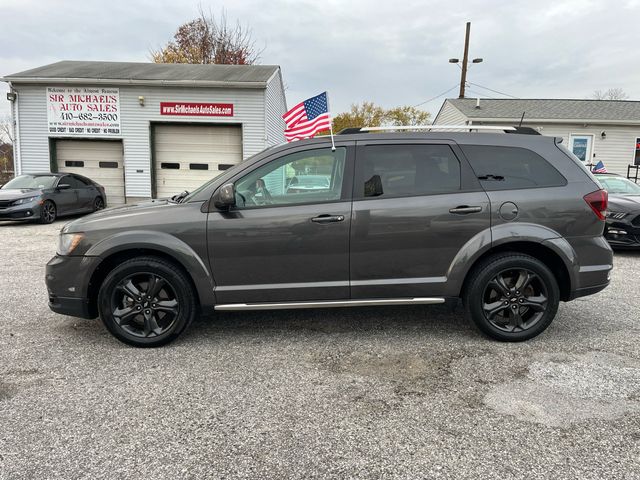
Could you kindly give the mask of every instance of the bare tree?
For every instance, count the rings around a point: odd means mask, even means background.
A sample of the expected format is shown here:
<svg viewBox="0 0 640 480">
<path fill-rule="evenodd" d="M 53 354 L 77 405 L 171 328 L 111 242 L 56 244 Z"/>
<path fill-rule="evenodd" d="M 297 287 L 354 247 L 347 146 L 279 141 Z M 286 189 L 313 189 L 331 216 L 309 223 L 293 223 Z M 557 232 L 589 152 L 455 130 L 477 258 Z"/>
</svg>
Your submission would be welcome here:
<svg viewBox="0 0 640 480">
<path fill-rule="evenodd" d="M 599 100 L 626 100 L 629 98 L 625 91 L 621 88 L 610 88 L 604 91 L 599 90 L 594 91 L 592 95 L 592 99 Z"/>
<path fill-rule="evenodd" d="M 199 17 L 179 26 L 172 40 L 163 48 L 150 52 L 151 60 L 157 63 L 225 64 L 249 65 L 257 62 L 263 50 L 257 48 L 253 36 L 252 30 L 236 21 L 234 25 L 230 25 L 227 19 L 226 13 L 223 9 L 218 19 L 210 12 L 205 12 L 200 6 Z"/>
<path fill-rule="evenodd" d="M 0 118 L 0 142 L 4 140 L 11 144 L 14 143 L 12 123 L 11 117 L 9 115 L 5 115 Z"/>
</svg>

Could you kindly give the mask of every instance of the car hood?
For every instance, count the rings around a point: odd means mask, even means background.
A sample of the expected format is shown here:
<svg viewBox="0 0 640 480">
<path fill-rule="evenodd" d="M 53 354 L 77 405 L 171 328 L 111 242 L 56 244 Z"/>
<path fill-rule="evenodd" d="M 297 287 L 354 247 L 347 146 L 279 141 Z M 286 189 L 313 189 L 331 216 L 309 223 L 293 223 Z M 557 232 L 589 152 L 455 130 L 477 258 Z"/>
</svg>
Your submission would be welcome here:
<svg viewBox="0 0 640 480">
<path fill-rule="evenodd" d="M 608 209 L 611 211 L 629 212 L 630 213 L 640 211 L 640 195 L 629 195 L 609 194 L 609 205 Z"/>
<path fill-rule="evenodd" d="M 44 192 L 40 189 L 0 189 L 0 199 L 5 201 L 10 200 L 16 200 L 40 195 Z"/>
<path fill-rule="evenodd" d="M 181 204 L 171 203 L 166 199 L 158 199 L 133 204 L 129 204 L 105 209 L 80 218 L 67 224 L 63 229 L 64 232 L 82 232 L 118 227 L 133 229 L 147 225 L 162 223 L 162 218 L 166 213 L 166 209 L 174 207 Z"/>
</svg>

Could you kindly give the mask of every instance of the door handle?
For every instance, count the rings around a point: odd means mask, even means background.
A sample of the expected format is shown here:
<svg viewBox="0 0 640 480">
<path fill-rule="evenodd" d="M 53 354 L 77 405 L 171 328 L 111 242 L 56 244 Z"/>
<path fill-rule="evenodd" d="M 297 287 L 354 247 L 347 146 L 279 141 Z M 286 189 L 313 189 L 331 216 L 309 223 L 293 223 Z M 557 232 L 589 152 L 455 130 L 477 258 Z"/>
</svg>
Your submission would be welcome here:
<svg viewBox="0 0 640 480">
<path fill-rule="evenodd" d="M 334 215 L 325 214 L 317 216 L 311 219 L 312 222 L 317 223 L 332 223 L 339 222 L 343 221 L 345 217 L 342 215 Z"/>
<path fill-rule="evenodd" d="M 470 206 L 462 205 L 464 206 L 460 206 L 453 208 L 452 208 L 448 211 L 453 214 L 463 214 L 478 213 L 482 211 L 482 207 L 480 206 Z"/>
</svg>

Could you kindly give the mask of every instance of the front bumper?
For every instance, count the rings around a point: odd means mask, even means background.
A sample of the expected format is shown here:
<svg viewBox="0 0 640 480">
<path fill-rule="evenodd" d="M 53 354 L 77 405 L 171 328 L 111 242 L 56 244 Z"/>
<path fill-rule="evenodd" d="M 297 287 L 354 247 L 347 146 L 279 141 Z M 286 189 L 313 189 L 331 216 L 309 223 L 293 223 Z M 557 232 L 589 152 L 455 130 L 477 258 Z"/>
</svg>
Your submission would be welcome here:
<svg viewBox="0 0 640 480">
<path fill-rule="evenodd" d="M 91 319 L 97 317 L 98 313 L 95 304 L 89 297 L 89 291 L 91 276 L 101 261 L 100 257 L 78 256 L 64 256 L 56 255 L 47 264 L 45 278 L 49 299 L 49 306 L 52 311 L 71 316 Z"/>
<path fill-rule="evenodd" d="M 22 221 L 36 220 L 40 218 L 40 206 L 38 202 L 32 202 L 30 203 L 24 204 L 17 206 L 0 208 L 0 220 L 24 220 Z"/>
<path fill-rule="evenodd" d="M 613 248 L 640 248 L 640 216 L 640 215 L 632 220 L 638 223 L 637 227 L 632 221 L 609 221 L 608 219 L 604 234 L 606 239 Z"/>
</svg>

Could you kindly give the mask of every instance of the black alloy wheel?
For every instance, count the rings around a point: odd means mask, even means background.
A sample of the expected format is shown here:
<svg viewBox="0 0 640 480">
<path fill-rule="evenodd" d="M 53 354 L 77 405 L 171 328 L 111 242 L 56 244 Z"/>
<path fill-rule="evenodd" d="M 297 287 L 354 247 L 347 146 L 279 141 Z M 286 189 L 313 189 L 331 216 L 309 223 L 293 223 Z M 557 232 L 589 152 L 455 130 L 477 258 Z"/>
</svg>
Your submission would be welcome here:
<svg viewBox="0 0 640 480">
<path fill-rule="evenodd" d="M 51 224 L 56 220 L 57 216 L 57 211 L 56 206 L 51 200 L 46 200 L 41 207 L 40 217 L 39 221 L 43 224 Z"/>
<path fill-rule="evenodd" d="M 93 203 L 93 210 L 94 212 L 105 208 L 105 204 L 103 198 L 99 196 L 97 197 L 96 197 Z"/>
<path fill-rule="evenodd" d="M 123 342 L 142 347 L 151 347 L 163 345 L 175 339 L 192 321 L 198 308 L 191 283 L 182 269 L 172 263 L 156 257 L 139 257 L 127 261 L 119 265 L 108 274 L 101 287 L 98 300 L 101 319 L 110 332 Z"/>
<path fill-rule="evenodd" d="M 521 341 L 530 339 L 543 332 L 552 322 L 559 306 L 560 294 L 557 280 L 549 268 L 541 261 L 529 255 L 508 252 L 491 256 L 478 264 L 470 274 L 463 297 L 467 314 L 479 329 L 492 338 L 503 341 Z"/>
<path fill-rule="evenodd" d="M 545 285 L 535 273 L 524 268 L 501 271 L 487 283 L 483 296 L 483 307 L 485 318 L 495 327 L 506 332 L 517 332 L 529 329 L 542 319 L 546 310 L 548 301 L 548 293 Z"/>
</svg>

